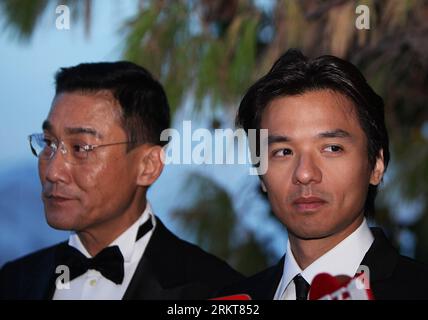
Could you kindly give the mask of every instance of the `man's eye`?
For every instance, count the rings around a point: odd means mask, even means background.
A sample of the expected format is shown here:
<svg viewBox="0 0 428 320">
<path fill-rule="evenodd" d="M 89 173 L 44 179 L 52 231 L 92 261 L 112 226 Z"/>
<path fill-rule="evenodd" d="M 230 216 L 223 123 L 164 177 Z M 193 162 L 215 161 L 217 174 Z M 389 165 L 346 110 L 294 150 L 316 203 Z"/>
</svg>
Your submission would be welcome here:
<svg viewBox="0 0 428 320">
<path fill-rule="evenodd" d="M 292 150 L 287 148 L 282 148 L 284 149 L 280 149 L 273 152 L 273 156 L 276 157 L 284 157 L 290 155 L 292 155 Z"/>
<path fill-rule="evenodd" d="M 331 145 L 324 148 L 324 150 L 328 152 L 335 153 L 337 153 L 343 151 L 343 148 L 341 146 L 335 145 Z"/>
<path fill-rule="evenodd" d="M 90 151 L 90 150 L 87 145 L 74 144 L 71 148 L 72 148 L 73 154 L 77 157 L 82 158 L 86 158 L 88 151 Z"/>
<path fill-rule="evenodd" d="M 85 147 L 82 145 L 76 144 L 72 146 L 73 152 L 85 152 Z"/>
</svg>

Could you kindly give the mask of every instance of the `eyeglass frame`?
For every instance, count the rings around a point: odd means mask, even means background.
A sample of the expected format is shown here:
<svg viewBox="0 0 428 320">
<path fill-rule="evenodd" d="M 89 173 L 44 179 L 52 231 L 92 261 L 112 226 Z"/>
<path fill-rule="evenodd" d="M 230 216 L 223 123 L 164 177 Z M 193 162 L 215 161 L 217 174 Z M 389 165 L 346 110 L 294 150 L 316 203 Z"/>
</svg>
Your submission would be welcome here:
<svg viewBox="0 0 428 320">
<path fill-rule="evenodd" d="M 41 133 L 33 133 L 28 136 L 31 151 L 38 159 L 45 160 L 51 160 L 54 156 L 57 153 L 58 149 L 62 149 L 62 154 L 64 155 L 70 152 L 66 147 L 66 146 L 63 140 L 55 138 L 53 142 L 56 148 L 49 147 L 53 150 L 48 158 L 43 158 L 39 156 L 43 153 L 41 151 L 38 156 L 35 149 L 32 144 L 32 139 L 37 140 L 37 137 L 41 138 L 45 134 Z M 84 150 L 86 154 L 85 158 L 79 160 L 85 160 L 89 158 L 89 152 L 93 151 L 98 148 L 101 147 L 135 143 L 135 141 L 122 141 L 124 142 L 119 142 L 104 144 L 75 144 Z"/>
</svg>

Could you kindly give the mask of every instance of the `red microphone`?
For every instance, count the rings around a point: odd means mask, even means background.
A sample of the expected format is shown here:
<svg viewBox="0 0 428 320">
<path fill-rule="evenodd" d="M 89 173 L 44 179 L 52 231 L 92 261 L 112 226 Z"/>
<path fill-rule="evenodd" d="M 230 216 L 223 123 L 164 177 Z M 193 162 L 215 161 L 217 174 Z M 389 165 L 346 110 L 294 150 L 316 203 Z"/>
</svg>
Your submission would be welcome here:
<svg viewBox="0 0 428 320">
<path fill-rule="evenodd" d="M 220 297 L 218 297 L 210 299 L 208 300 L 252 300 L 250 296 L 246 294 L 234 294 L 236 295 L 231 295 Z"/>
<path fill-rule="evenodd" d="M 353 278 L 343 275 L 334 277 L 327 273 L 321 273 L 314 278 L 310 287 L 309 296 L 309 300 L 374 300 L 374 296 L 371 290 L 368 286 L 363 273 L 357 275 Z"/>
</svg>

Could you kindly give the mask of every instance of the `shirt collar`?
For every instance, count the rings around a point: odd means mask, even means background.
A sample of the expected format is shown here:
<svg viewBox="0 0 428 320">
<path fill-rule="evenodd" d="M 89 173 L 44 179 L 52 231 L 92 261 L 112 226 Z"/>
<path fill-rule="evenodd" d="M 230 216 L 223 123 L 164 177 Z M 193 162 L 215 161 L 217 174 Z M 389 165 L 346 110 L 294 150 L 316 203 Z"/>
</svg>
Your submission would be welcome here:
<svg viewBox="0 0 428 320">
<path fill-rule="evenodd" d="M 117 245 L 119 248 L 123 256 L 125 262 L 131 262 L 136 241 L 135 240 L 137 236 L 138 230 L 140 225 L 147 221 L 147 220 L 151 218 L 154 226 L 155 221 L 150 203 L 147 200 L 146 208 L 138 219 L 125 231 L 108 246 L 112 246 Z M 69 238 L 68 244 L 79 250 L 83 254 L 88 258 L 92 257 L 91 256 L 84 246 L 80 239 L 76 233 L 72 233 Z"/>
<path fill-rule="evenodd" d="M 304 270 L 299 267 L 290 248 L 290 243 L 288 239 L 287 244 L 287 251 L 284 264 L 283 277 L 283 292 L 295 276 L 300 273 L 307 282 L 311 284 L 313 279 L 317 274 L 325 272 L 333 276 L 344 275 L 354 277 L 360 264 L 373 242 L 374 238 L 368 226 L 365 217 L 360 226 L 352 233 L 333 248 L 316 260 Z"/>
</svg>

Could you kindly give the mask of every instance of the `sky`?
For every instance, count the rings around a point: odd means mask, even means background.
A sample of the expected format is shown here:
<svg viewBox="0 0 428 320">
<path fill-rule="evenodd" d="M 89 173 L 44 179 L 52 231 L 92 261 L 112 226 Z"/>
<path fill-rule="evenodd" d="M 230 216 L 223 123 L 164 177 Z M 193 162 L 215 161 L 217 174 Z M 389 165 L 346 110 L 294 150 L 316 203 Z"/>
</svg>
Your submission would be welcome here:
<svg viewBox="0 0 428 320">
<path fill-rule="evenodd" d="M 0 29 L 0 137 L 0 209 L 2 217 L 0 217 L 0 249 L 9 248 L 8 253 L 0 253 L 0 265 L 5 261 L 58 241 L 66 237 L 64 233 L 57 232 L 46 226 L 38 198 L 40 187 L 37 180 L 37 159 L 31 154 L 27 138 L 29 134 L 41 131 L 41 124 L 46 117 L 54 94 L 54 74 L 61 67 L 71 66 L 82 62 L 113 61 L 121 58 L 124 32 L 119 29 L 136 11 L 136 0 L 117 1 L 95 1 L 93 18 L 89 37 L 85 36 L 82 23 L 76 23 L 71 17 L 69 30 L 59 30 L 54 26 L 57 16 L 54 5 L 47 13 L 29 42 L 18 41 L 9 30 Z M 248 185 L 256 187 L 258 178 L 248 176 L 248 167 L 244 166 L 171 165 L 166 167 L 160 178 L 150 190 L 148 196 L 155 213 L 176 233 L 183 234 L 182 230 L 168 216 L 173 210 L 186 205 L 186 201 L 191 201 L 191 195 L 183 194 L 186 179 L 190 173 L 197 172 L 210 177 L 225 188 L 236 200 L 235 206 L 243 206 L 248 200 L 242 193 L 241 188 Z M 277 223 L 266 222 L 267 207 L 263 201 L 253 199 L 244 215 L 239 216 L 248 228 L 256 230 L 260 236 L 276 234 L 273 246 L 279 255 L 285 246 L 286 236 Z M 173 126 L 180 128 L 183 120 L 188 119 L 188 114 L 184 111 L 177 115 Z M 194 129 L 205 126 L 201 119 L 192 123 Z M 31 206 L 35 206 L 36 217 L 28 218 L 29 213 Z M 258 228 L 262 220 L 265 228 Z M 34 228 L 30 229 L 29 222 L 34 223 Z"/>
<path fill-rule="evenodd" d="M 110 6 L 103 6 L 100 1 L 95 1 L 96 6 L 94 10 L 92 30 L 89 39 L 85 37 L 82 24 L 70 20 L 70 30 L 58 30 L 55 26 L 55 20 L 58 16 L 55 12 L 55 7 L 48 11 L 29 42 L 19 42 L 9 29 L 0 33 L 0 91 L 1 121 L 0 132 L 2 137 L 9 137 L 0 141 L 2 153 L 0 160 L 0 164 L 8 163 L 29 160 L 31 155 L 28 151 L 26 136 L 33 132 L 40 131 L 41 124 L 47 114 L 54 91 L 53 78 L 56 71 L 61 67 L 74 65 L 83 62 L 98 61 L 102 60 L 109 61 L 117 60 L 121 53 L 121 39 L 117 27 L 121 25 L 123 19 L 132 15 L 135 1 L 126 0 L 118 2 L 109 1 Z"/>
</svg>

